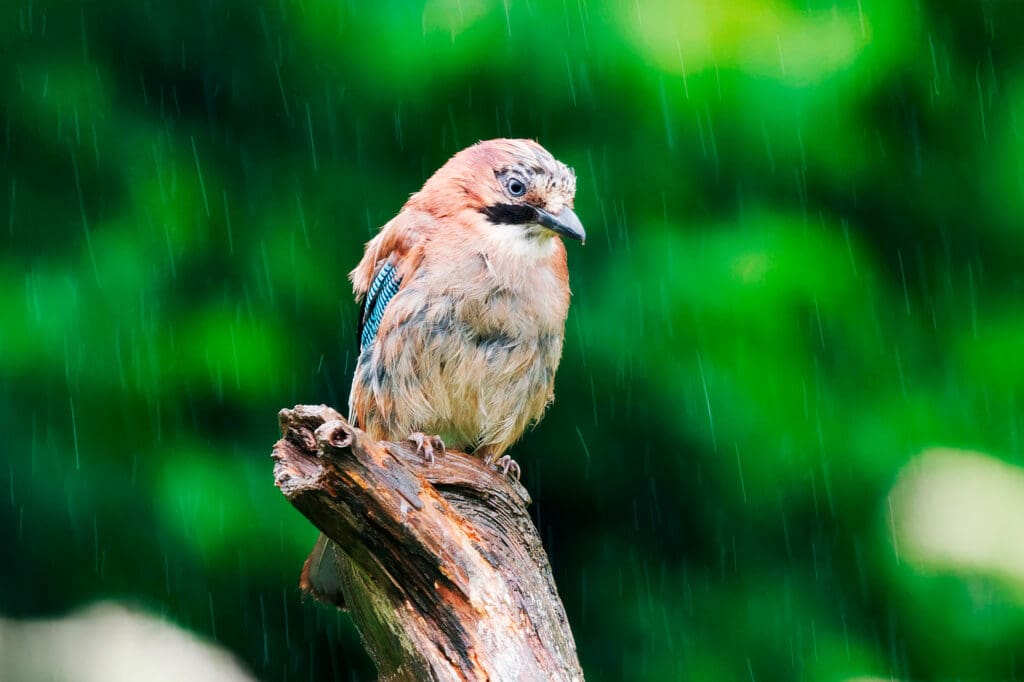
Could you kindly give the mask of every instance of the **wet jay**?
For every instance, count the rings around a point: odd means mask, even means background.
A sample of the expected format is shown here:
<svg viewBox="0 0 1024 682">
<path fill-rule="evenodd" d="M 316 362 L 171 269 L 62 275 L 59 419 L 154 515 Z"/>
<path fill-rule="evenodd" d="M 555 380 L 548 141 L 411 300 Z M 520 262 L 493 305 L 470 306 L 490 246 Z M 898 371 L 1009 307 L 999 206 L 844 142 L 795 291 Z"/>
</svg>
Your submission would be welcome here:
<svg viewBox="0 0 1024 682">
<path fill-rule="evenodd" d="M 412 440 L 421 454 L 431 461 L 447 447 L 474 452 L 518 477 L 520 467 L 504 453 L 539 418 L 553 398 L 554 377 L 561 356 L 570 295 L 566 251 L 560 237 L 584 241 L 586 232 L 573 210 L 576 174 L 533 140 L 495 139 L 475 144 L 453 155 L 367 244 L 361 262 L 350 274 L 356 298 L 362 305 L 358 334 L 360 348 L 349 402 L 350 418 L 375 440 Z M 304 584 L 318 596 L 333 601 L 337 585 L 317 579 L 317 568 L 330 544 L 322 536 L 304 571 Z"/>
</svg>

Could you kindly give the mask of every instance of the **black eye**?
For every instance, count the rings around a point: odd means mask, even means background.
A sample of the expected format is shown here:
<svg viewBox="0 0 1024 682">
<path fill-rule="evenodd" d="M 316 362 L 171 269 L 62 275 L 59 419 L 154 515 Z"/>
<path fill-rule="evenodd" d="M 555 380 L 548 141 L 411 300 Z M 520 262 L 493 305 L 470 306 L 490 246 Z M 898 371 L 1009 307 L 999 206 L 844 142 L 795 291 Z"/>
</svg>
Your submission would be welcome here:
<svg viewBox="0 0 1024 682">
<path fill-rule="evenodd" d="M 508 193 L 515 197 L 519 197 L 525 194 L 526 190 L 525 184 L 519 178 L 511 178 L 507 184 Z"/>
</svg>

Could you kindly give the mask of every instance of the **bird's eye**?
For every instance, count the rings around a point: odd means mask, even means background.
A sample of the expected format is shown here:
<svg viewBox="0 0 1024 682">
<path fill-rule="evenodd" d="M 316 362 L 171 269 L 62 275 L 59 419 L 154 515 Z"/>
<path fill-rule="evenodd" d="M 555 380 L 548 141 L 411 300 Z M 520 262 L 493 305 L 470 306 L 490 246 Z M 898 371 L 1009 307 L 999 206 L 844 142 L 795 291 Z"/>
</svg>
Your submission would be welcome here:
<svg viewBox="0 0 1024 682">
<path fill-rule="evenodd" d="M 508 193 L 515 197 L 519 197 L 525 194 L 526 190 L 525 184 L 519 178 L 511 178 L 507 184 Z"/>
</svg>

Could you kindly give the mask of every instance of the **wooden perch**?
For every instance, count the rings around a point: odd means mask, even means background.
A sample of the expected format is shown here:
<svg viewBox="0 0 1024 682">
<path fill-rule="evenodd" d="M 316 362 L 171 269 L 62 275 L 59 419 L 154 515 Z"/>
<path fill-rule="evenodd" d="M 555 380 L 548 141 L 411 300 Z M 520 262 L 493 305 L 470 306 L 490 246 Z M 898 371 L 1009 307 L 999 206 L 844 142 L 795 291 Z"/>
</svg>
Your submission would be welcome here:
<svg viewBox="0 0 1024 682">
<path fill-rule="evenodd" d="M 541 541 L 525 508 L 531 500 L 524 488 L 468 454 L 448 452 L 429 466 L 408 443 L 378 443 L 350 424 L 337 412 L 327 406 L 301 406 L 278 413 L 283 437 L 273 448 L 276 484 L 294 506 L 344 551 L 337 554 L 346 604 L 383 680 L 577 680 L 583 677 L 569 625 Z"/>
</svg>

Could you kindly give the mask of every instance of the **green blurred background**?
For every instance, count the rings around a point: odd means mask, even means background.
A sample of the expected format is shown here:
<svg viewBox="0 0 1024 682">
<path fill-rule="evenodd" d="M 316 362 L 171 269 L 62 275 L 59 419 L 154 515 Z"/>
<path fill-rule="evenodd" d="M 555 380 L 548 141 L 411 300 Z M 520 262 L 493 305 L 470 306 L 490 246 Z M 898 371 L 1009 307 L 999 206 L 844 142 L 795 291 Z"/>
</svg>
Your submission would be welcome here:
<svg viewBox="0 0 1024 682">
<path fill-rule="evenodd" d="M 589 680 L 694 680 L 1015 679 L 1024 673 L 1024 482 L 1020 436 L 1024 379 L 1024 3 L 908 0 L 460 1 L 401 2 L 216 0 L 73 2 L 2 0 L 0 4 L 0 369 L 0 616 L 51 619 L 100 600 L 131 604 L 229 649 L 259 680 L 368 679 L 374 673 L 348 617 L 299 598 L 297 572 L 317 533 L 273 488 L 270 454 L 278 408 L 322 401 L 344 409 L 355 355 L 356 306 L 346 279 L 365 242 L 452 153 L 482 138 L 535 137 L 578 173 L 577 209 L 591 237 L 586 247 L 568 246 L 574 296 L 554 406 L 516 449 Z"/>
</svg>

